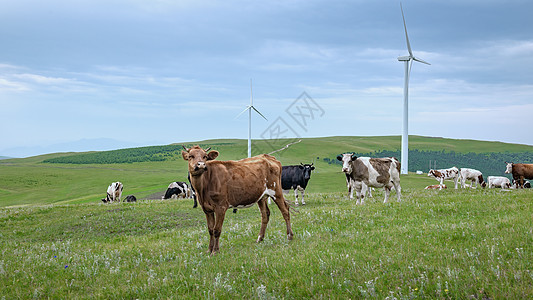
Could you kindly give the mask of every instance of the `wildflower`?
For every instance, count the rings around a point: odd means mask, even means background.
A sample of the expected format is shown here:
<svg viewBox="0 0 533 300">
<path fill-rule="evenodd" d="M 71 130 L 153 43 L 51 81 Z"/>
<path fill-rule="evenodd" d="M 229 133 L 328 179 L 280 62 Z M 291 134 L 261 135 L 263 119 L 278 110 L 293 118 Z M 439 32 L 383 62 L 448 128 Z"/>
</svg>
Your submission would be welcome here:
<svg viewBox="0 0 533 300">
<path fill-rule="evenodd" d="M 448 291 L 448 289 L 443 290 L 447 293 Z"/>
<path fill-rule="evenodd" d="M 65 265 L 65 269 L 69 268 L 68 267 L 68 265 Z"/>
</svg>

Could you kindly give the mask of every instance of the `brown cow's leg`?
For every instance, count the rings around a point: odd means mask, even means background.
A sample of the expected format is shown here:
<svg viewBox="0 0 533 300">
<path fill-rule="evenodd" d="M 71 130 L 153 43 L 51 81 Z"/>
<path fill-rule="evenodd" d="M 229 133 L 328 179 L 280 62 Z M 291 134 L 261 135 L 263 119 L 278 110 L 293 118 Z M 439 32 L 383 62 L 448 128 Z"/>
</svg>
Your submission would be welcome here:
<svg viewBox="0 0 533 300">
<path fill-rule="evenodd" d="M 270 215 L 270 211 L 268 207 L 267 200 L 268 197 L 263 197 L 258 203 L 259 208 L 261 213 L 261 220 L 262 218 L 260 232 L 258 237 L 257 242 L 261 242 L 264 238 L 266 230 L 266 228 L 268 224 Z"/>
<path fill-rule="evenodd" d="M 225 215 L 227 209 L 219 207 L 215 210 L 216 217 L 213 235 L 214 235 L 214 245 L 212 250 L 212 254 L 216 254 L 219 250 L 219 239 L 221 234 L 222 226 L 224 221 Z"/>
<path fill-rule="evenodd" d="M 210 255 L 213 251 L 215 241 L 214 236 L 215 220 L 215 216 L 214 212 L 205 212 L 206 216 L 208 229 L 210 236 L 210 240 L 209 244 L 208 253 L 210 253 Z"/>
<path fill-rule="evenodd" d="M 286 223 L 287 231 L 287 238 L 292 241 L 293 235 L 293 234 L 290 221 L 290 215 L 289 208 L 288 204 L 284 198 L 280 185 L 278 185 L 275 196 L 274 201 L 277 205 L 281 212 Z"/>
</svg>

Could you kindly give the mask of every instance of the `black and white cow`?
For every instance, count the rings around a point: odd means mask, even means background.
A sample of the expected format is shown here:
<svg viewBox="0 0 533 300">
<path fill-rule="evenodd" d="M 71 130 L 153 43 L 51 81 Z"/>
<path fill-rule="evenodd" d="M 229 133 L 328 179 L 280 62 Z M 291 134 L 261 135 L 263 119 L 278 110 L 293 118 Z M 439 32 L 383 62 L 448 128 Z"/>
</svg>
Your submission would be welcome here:
<svg viewBox="0 0 533 300">
<path fill-rule="evenodd" d="M 120 202 L 121 195 L 123 190 L 123 184 L 120 182 L 113 182 L 108 186 L 107 190 L 107 194 L 105 198 L 101 199 L 104 203 L 114 202 L 116 201 Z"/>
<path fill-rule="evenodd" d="M 356 204 L 363 204 L 368 187 L 383 187 L 385 191 L 385 204 L 388 200 L 389 195 L 392 188 L 396 190 L 398 201 L 401 201 L 400 170 L 401 163 L 395 158 L 390 157 L 386 158 L 380 158 L 358 157 L 351 152 L 336 156 L 339 161 L 343 162 L 342 171 L 346 174 L 350 175 L 351 180 L 353 180 L 353 186 L 351 190 L 350 198 L 353 198 L 353 191 L 355 188 L 357 200 Z"/>
<path fill-rule="evenodd" d="M 282 166 L 281 180 L 282 188 L 284 192 L 288 192 L 290 190 L 294 190 L 295 196 L 295 204 L 298 205 L 298 190 L 301 194 L 301 201 L 302 205 L 305 205 L 305 190 L 311 175 L 311 172 L 316 168 L 311 164 L 301 164 L 299 165 Z"/>
<path fill-rule="evenodd" d="M 191 194 L 190 189 L 187 183 L 183 182 L 173 182 L 169 184 L 169 185 L 164 196 L 161 198 L 164 200 L 172 198 L 173 196 L 185 198 L 189 198 Z"/>
<path fill-rule="evenodd" d="M 513 179 L 513 184 L 512 184 L 511 188 L 515 189 L 524 188 L 531 188 L 531 184 L 530 181 L 526 180 L 523 181 L 523 185 L 521 187 L 520 182 L 520 180 L 517 180 Z"/>
</svg>

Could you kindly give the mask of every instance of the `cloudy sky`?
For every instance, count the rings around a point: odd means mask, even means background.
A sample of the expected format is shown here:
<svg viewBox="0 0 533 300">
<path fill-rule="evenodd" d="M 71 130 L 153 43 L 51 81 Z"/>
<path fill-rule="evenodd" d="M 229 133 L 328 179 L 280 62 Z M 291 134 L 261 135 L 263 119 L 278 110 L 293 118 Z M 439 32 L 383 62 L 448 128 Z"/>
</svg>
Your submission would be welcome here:
<svg viewBox="0 0 533 300">
<path fill-rule="evenodd" d="M 85 141 L 85 150 L 93 150 L 103 139 L 127 146 L 155 145 L 215 138 L 247 138 L 247 114 L 237 116 L 250 102 L 250 78 L 253 82 L 254 105 L 268 118 L 253 116 L 253 138 L 295 137 L 401 135 L 404 67 L 396 58 L 408 54 L 399 1 L 382 0 L 324 1 L 252 1 L 88 0 L 66 1 L 0 0 L 0 155 L 17 156 L 34 155 L 51 145 L 64 145 L 62 151 L 70 151 L 68 143 Z M 413 65 L 410 84 L 409 132 L 417 135 L 510 142 L 533 145 L 533 134 L 529 126 L 533 109 L 533 2 L 528 0 L 466 0 L 420 1 L 404 0 L 403 5 L 410 40 L 414 55 L 430 62 L 430 66 L 417 63 Z"/>
</svg>

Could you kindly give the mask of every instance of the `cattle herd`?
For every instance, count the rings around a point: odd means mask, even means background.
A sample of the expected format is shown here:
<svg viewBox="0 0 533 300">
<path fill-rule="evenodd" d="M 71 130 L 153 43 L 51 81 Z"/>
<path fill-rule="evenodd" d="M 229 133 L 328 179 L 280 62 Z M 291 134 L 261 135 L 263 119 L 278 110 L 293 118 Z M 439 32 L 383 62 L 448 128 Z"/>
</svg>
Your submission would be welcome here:
<svg viewBox="0 0 533 300">
<path fill-rule="evenodd" d="M 439 181 L 438 185 L 427 186 L 426 189 L 445 189 L 446 187 L 443 180 L 453 180 L 456 190 L 458 186 L 459 181 L 462 188 L 470 187 L 476 189 L 478 185 L 483 188 L 487 187 L 492 188 L 512 189 L 531 188 L 531 183 L 525 179 L 533 179 L 533 164 L 517 164 L 505 162 L 506 164 L 505 174 L 512 174 L 512 183 L 509 178 L 501 176 L 488 176 L 486 182 L 481 172 L 477 170 L 469 168 L 463 168 L 459 169 L 456 167 L 445 169 L 434 170 L 432 169 L 428 172 L 428 176 L 432 177 Z M 471 185 L 467 184 L 467 180 L 471 182 Z"/>
<path fill-rule="evenodd" d="M 170 183 L 162 199 L 175 197 L 194 198 L 194 208 L 199 203 L 206 216 L 210 239 L 208 253 L 213 254 L 219 251 L 219 240 L 226 211 L 231 208 L 246 208 L 258 204 L 261 214 L 261 226 L 257 242 L 263 241 L 270 214 L 268 205 L 272 199 L 281 212 L 286 224 L 286 233 L 289 240 L 293 237 L 290 220 L 290 207 L 283 194 L 293 190 L 295 195 L 295 204 L 298 205 L 298 197 L 301 193 L 301 205 L 305 204 L 305 191 L 312 172 L 315 168 L 312 164 L 304 164 L 282 167 L 280 162 L 272 156 L 265 154 L 236 161 L 217 161 L 218 151 L 195 146 L 190 148 L 183 147 L 182 156 L 188 163 L 188 180 L 190 184 L 178 181 Z M 359 157 L 352 153 L 346 153 L 336 156 L 342 163 L 342 171 L 345 175 L 349 198 L 353 200 L 353 191 L 356 190 L 356 204 L 363 204 L 366 196 L 371 194 L 371 188 L 383 188 L 385 196 L 384 202 L 387 202 L 392 188 L 396 191 L 397 201 L 401 201 L 400 171 L 401 163 L 394 157 L 379 158 Z M 508 189 L 515 188 L 529 188 L 531 183 L 525 179 L 533 179 L 533 164 L 515 164 L 506 162 L 505 173 L 512 174 L 512 181 L 502 176 L 487 176 L 488 183 L 484 181 L 483 174 L 476 169 L 454 167 L 446 169 L 430 170 L 427 175 L 439 181 L 438 185 L 427 186 L 426 189 L 447 189 L 444 180 L 453 180 L 456 190 L 460 182 L 461 187 L 483 187 Z M 114 182 L 107 188 L 107 196 L 101 200 L 105 203 L 120 201 L 124 186 L 121 182 Z M 131 202 L 137 201 L 134 195 L 128 195 L 124 201 Z"/>
</svg>

